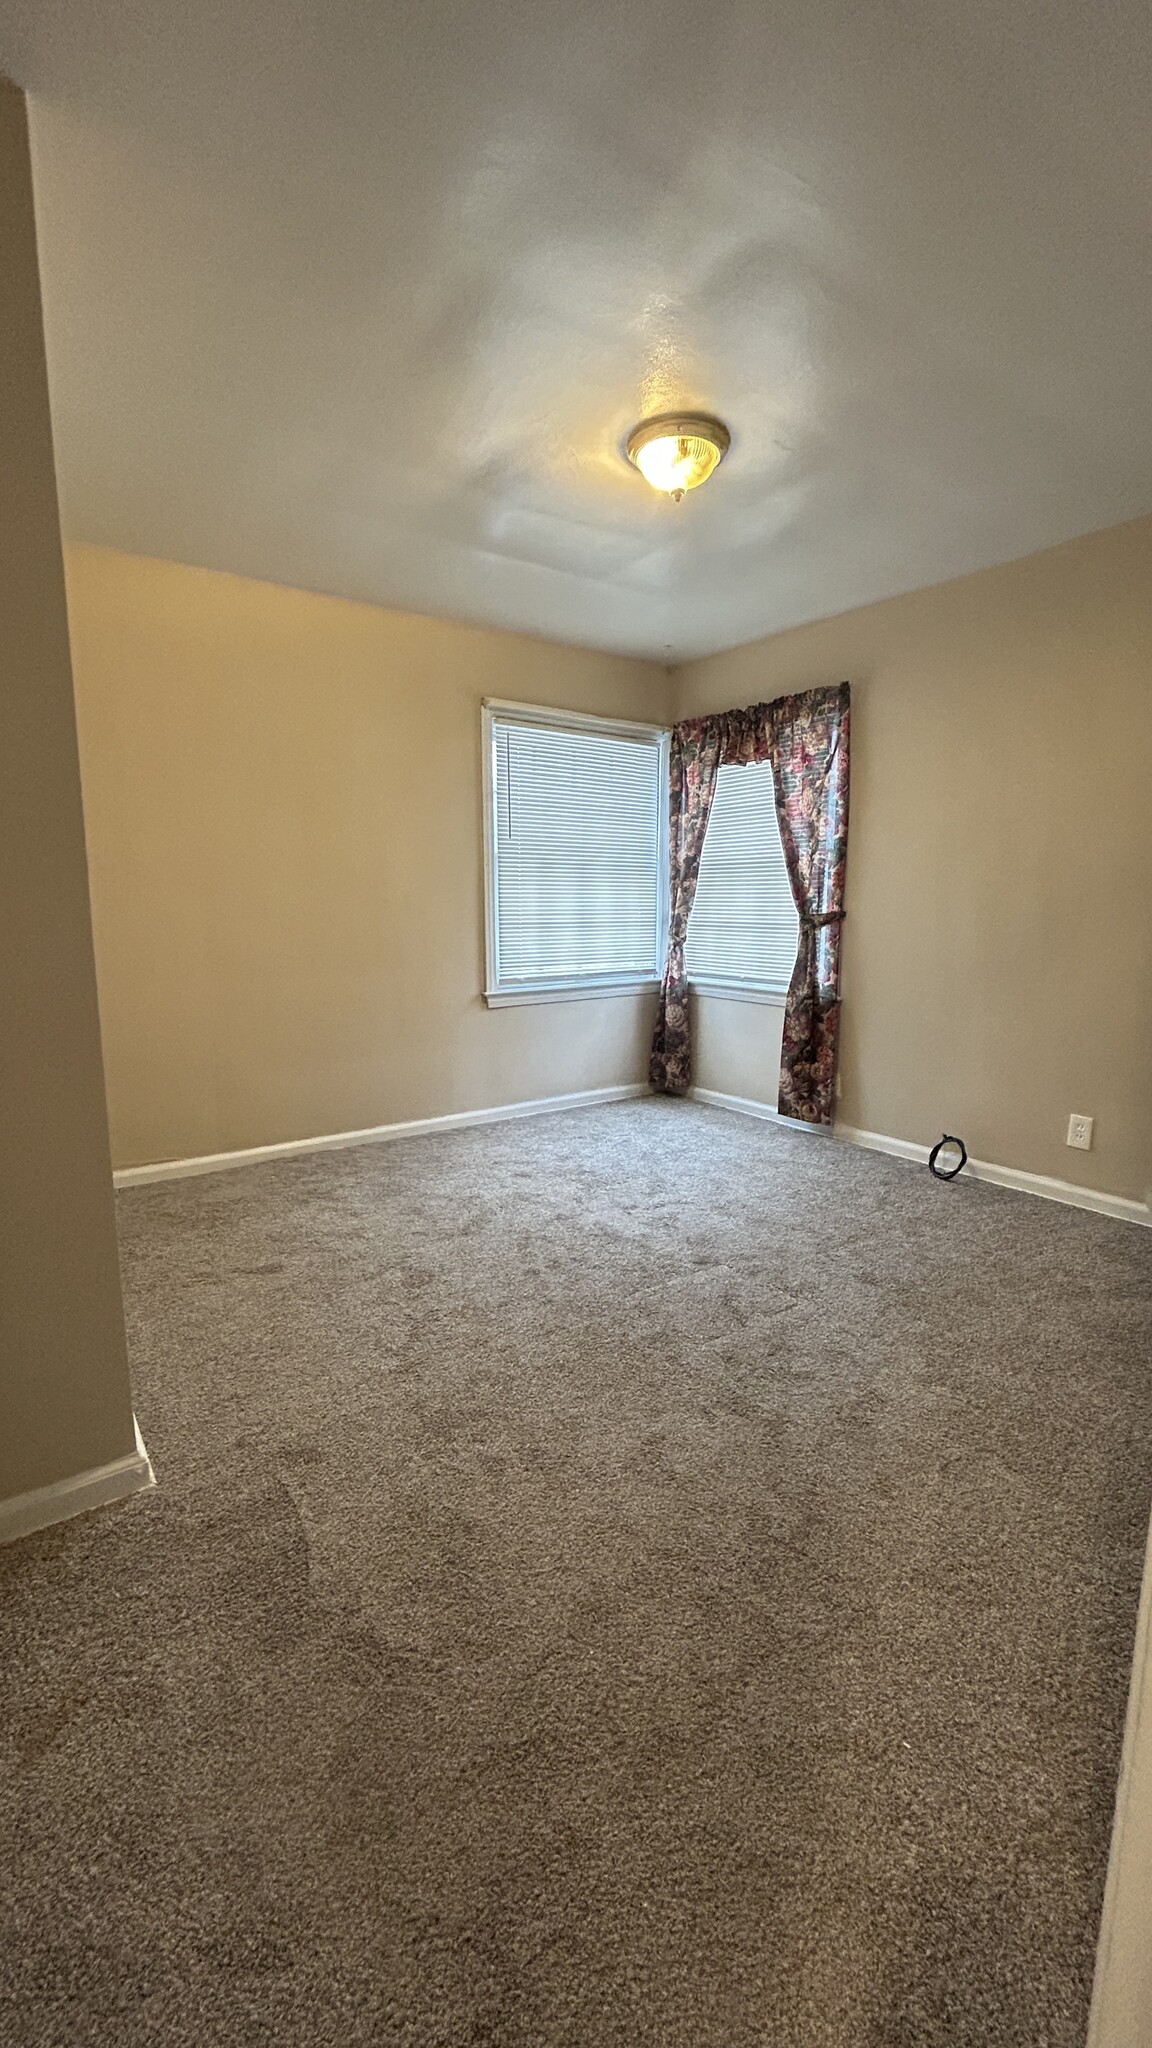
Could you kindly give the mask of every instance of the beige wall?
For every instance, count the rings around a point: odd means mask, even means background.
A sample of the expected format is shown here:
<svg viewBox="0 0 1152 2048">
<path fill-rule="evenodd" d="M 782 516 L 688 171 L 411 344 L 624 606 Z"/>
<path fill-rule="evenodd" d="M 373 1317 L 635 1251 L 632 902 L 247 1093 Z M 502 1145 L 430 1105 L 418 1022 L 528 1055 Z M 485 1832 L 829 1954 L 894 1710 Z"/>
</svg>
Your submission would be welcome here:
<svg viewBox="0 0 1152 2048">
<path fill-rule="evenodd" d="M 694 994 L 691 1003 L 694 1086 L 757 1102 L 775 1104 L 783 1024 L 783 1004 L 749 1002 Z"/>
<path fill-rule="evenodd" d="M 0 527 L 0 1039 L 4 1080 L 3 1140 L 0 1144 L 0 1502 L 127 1456 L 134 1446 L 114 1229 L 66 617 L 45 370 L 24 103 L 18 91 L 0 80 L 0 470 L 4 493 Z"/>
<path fill-rule="evenodd" d="M 616 998 L 487 1011 L 480 994 L 484 969 L 479 707 L 485 695 L 661 720 L 668 715 L 668 676 L 659 667 L 91 548 L 69 551 L 68 580 L 114 1157 L 119 1165 L 196 1155 L 643 1079 L 653 1008 L 650 998 Z"/>
<path fill-rule="evenodd" d="M 923 1143 L 957 1129 L 978 1157 L 1141 1198 L 1152 1180 L 1148 881 L 1152 851 L 1152 521 L 1140 521 L 1001 568 L 691 664 L 668 683 L 657 668 L 89 548 L 70 554 L 69 587 L 114 1149 L 122 1165 L 449 1112 L 643 1077 L 651 1004 L 625 999 L 489 1012 L 483 1007 L 478 709 L 487 693 L 648 718 L 726 706 L 849 676 L 855 692 L 841 1120 Z M 781 1013 L 768 1005 L 699 1002 L 697 1081 L 722 1092 L 774 1100 Z M 1071 1110 L 1096 1117 L 1095 1150 L 1081 1154 L 1063 1144 Z"/>
<path fill-rule="evenodd" d="M 1152 2039 L 1152 1786 L 1152 1532 L 1146 1554 L 1109 1865 L 1099 1937 L 1093 2003 L 1086 2048 L 1147 2048 Z"/>
<path fill-rule="evenodd" d="M 853 685 L 853 758 L 843 986 L 842 1121 L 875 1132 L 930 1144 L 944 1129 L 961 1134 L 976 1157 L 1142 1199 L 1152 1178 L 1152 523 L 1143 519 L 1008 565 L 736 649 L 678 671 L 675 715 L 716 710 L 847 678 Z M 774 1099 L 776 1036 L 753 1006 L 706 1003 L 700 1079 L 729 1092 Z M 1085 1154 L 1063 1142 L 1071 1111 L 1096 1117 L 1095 1149 Z"/>
</svg>

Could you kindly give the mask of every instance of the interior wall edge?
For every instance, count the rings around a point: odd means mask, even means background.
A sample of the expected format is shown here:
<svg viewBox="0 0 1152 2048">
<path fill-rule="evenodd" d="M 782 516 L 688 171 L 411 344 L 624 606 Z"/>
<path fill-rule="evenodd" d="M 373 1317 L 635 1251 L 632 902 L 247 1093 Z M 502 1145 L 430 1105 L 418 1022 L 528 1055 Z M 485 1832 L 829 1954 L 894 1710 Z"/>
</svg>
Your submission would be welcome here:
<svg viewBox="0 0 1152 2048">
<path fill-rule="evenodd" d="M 1086 2048 L 1144 2048 L 1152 2038 L 1152 1944 L 1147 1936 L 1152 1915 L 1152 1531 L 1150 1527 L 1142 1585 L 1125 1730 L 1119 1776 Z"/>
<path fill-rule="evenodd" d="M 134 1416 L 135 1449 L 122 1457 L 39 1488 L 0 1501 L 0 1544 L 11 1542 L 155 1487 L 155 1474 Z"/>
<path fill-rule="evenodd" d="M 0 79 L 0 474 L 5 482 L 0 551 L 0 955 L 4 962 L 0 1056 L 7 1077 L 0 1175 L 4 1273 L 0 1291 L 0 1499 L 12 1500 L 132 1454 L 132 1403 L 118 1263 L 75 707 L 43 326 L 35 208 L 24 95 Z"/>
</svg>

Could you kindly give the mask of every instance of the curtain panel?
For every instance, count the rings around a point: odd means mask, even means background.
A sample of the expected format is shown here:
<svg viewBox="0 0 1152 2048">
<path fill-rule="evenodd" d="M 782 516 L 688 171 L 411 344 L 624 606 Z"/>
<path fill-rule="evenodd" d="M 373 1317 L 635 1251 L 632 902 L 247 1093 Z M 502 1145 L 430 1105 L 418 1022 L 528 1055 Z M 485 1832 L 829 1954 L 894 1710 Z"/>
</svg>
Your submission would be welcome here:
<svg viewBox="0 0 1152 2048">
<path fill-rule="evenodd" d="M 690 913 L 695 896 L 701 855 L 723 746 L 722 719 L 708 718 L 681 722 L 672 729 L 669 758 L 670 781 L 669 858 L 670 895 L 668 948 L 650 1062 L 650 1081 L 655 1090 L 676 1095 L 686 1095 L 691 1082 L 691 1046 L 684 950 Z"/>
<path fill-rule="evenodd" d="M 785 1004 L 778 1106 L 781 1114 L 816 1124 L 832 1123 L 839 1030 L 839 977 L 847 839 L 850 741 L 850 686 L 844 683 L 713 716 L 685 721 L 673 728 L 670 757 L 670 917 L 668 954 L 650 1063 L 651 1085 L 662 1092 L 683 1096 L 691 1083 L 691 1047 L 684 951 L 718 767 L 770 761 L 782 846 L 800 926 L 797 956 Z"/>
</svg>

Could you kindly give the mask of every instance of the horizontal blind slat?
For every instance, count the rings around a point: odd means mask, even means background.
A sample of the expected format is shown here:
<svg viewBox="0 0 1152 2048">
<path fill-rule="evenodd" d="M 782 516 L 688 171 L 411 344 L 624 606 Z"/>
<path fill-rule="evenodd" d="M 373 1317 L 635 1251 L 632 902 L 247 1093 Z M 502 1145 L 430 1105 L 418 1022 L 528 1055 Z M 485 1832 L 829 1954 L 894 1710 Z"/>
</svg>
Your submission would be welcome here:
<svg viewBox="0 0 1152 2048">
<path fill-rule="evenodd" d="M 499 981 L 527 981 L 618 974 L 649 976 L 658 974 L 661 925 L 659 854 L 662 790 L 660 741 L 498 719 L 493 720 L 493 791 L 496 936 Z"/>
<path fill-rule="evenodd" d="M 745 765 L 723 765 L 719 770 L 702 856 L 686 947 L 687 973 L 692 980 L 722 979 L 786 988 L 796 959 L 799 925 L 787 873 L 776 814 L 771 763 Z"/>
</svg>

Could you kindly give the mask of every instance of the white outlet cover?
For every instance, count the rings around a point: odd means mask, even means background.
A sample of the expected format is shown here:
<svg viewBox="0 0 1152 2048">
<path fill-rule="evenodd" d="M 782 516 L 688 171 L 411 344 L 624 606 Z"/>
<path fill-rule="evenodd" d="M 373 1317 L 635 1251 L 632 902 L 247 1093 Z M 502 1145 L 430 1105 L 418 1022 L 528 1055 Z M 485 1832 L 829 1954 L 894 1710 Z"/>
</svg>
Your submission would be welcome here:
<svg viewBox="0 0 1152 2048">
<path fill-rule="evenodd" d="M 1094 1121 L 1093 1117 L 1075 1114 L 1070 1115 L 1066 1142 L 1068 1146 L 1080 1149 L 1090 1149 L 1092 1144 L 1093 1127 Z"/>
</svg>

